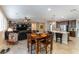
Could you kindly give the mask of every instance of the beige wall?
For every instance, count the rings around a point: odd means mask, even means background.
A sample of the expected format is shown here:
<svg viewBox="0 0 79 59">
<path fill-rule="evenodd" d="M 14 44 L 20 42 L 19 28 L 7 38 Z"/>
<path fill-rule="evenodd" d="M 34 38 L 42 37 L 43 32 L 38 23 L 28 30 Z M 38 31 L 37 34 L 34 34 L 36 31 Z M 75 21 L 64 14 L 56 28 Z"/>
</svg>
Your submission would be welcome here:
<svg viewBox="0 0 79 59">
<path fill-rule="evenodd" d="M 5 45 L 4 44 L 3 36 L 3 32 L 0 32 L 0 50 L 4 48 Z"/>
<path fill-rule="evenodd" d="M 38 22 L 34 22 L 33 24 L 32 22 L 32 30 L 34 30 L 45 31 L 45 23 Z M 42 24 L 43 28 L 40 28 L 40 27 Z"/>
<path fill-rule="evenodd" d="M 6 48 L 6 46 L 4 42 L 5 42 L 4 39 L 4 35 L 5 37 L 4 33 L 7 28 L 7 20 L 5 16 L 4 15 L 0 9 L 0 50 L 4 48 Z"/>
<path fill-rule="evenodd" d="M 5 29 L 6 31 L 8 26 L 7 23 L 8 25 L 7 20 L 6 18 L 0 8 L 0 40 L 3 40 L 4 39 L 4 35 Z"/>
<path fill-rule="evenodd" d="M 45 24 L 43 23 L 38 23 L 37 26 L 37 30 L 41 31 L 39 32 L 45 31 Z M 43 28 L 40 27 L 43 26 Z"/>
<path fill-rule="evenodd" d="M 54 21 L 49 22 L 47 23 L 47 27 L 48 31 L 56 30 L 56 22 Z"/>
<path fill-rule="evenodd" d="M 36 30 L 36 23 L 32 23 L 32 30 Z"/>
<path fill-rule="evenodd" d="M 1 41 L 2 39 L 3 41 L 3 32 L 0 32 L 0 43 Z"/>
</svg>

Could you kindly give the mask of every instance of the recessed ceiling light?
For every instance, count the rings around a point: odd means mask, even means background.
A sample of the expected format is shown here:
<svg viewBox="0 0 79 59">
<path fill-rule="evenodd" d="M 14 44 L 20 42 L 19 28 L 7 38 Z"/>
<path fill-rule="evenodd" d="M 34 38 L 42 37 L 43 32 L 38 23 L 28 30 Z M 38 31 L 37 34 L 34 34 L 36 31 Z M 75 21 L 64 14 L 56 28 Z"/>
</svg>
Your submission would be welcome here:
<svg viewBox="0 0 79 59">
<path fill-rule="evenodd" d="M 57 23 L 53 22 L 52 24 L 55 25 Z"/>
<path fill-rule="evenodd" d="M 64 18 L 64 16 L 61 16 L 61 18 Z"/>
<path fill-rule="evenodd" d="M 71 12 L 76 11 L 78 10 L 76 9 L 72 9 Z"/>
<path fill-rule="evenodd" d="M 29 18 L 30 20 L 30 16 L 26 16 L 28 20 Z"/>
<path fill-rule="evenodd" d="M 51 11 L 51 8 L 48 8 L 48 11 Z"/>
</svg>

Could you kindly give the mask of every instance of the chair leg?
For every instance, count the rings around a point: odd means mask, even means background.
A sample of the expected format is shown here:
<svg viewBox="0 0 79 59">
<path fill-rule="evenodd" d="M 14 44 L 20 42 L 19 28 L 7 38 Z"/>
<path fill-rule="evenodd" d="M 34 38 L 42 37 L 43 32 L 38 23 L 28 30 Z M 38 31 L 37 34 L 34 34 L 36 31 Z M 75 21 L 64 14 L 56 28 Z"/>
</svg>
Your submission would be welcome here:
<svg viewBox="0 0 79 59">
<path fill-rule="evenodd" d="M 62 45 L 62 38 L 60 38 L 60 42 Z"/>
<path fill-rule="evenodd" d="M 31 55 L 32 53 L 32 43 L 31 46 L 30 50 L 31 48 Z"/>
<path fill-rule="evenodd" d="M 47 43 L 45 46 L 46 53 L 47 55 Z"/>
<path fill-rule="evenodd" d="M 39 43 L 38 45 L 39 41 L 40 40 L 36 40 L 36 54 L 40 53 L 39 52 Z"/>
<path fill-rule="evenodd" d="M 58 41 L 57 37 L 56 39 L 56 43 Z"/>
<path fill-rule="evenodd" d="M 50 54 L 52 54 L 52 51 L 53 47 L 51 46 L 53 46 L 51 42 L 50 47 Z"/>
<path fill-rule="evenodd" d="M 39 41 L 39 51 L 41 54 L 41 43 Z"/>
<path fill-rule="evenodd" d="M 28 53 L 29 51 L 29 43 L 28 45 Z"/>
<path fill-rule="evenodd" d="M 29 43 L 27 41 L 27 45 L 28 51 L 29 53 Z"/>
</svg>

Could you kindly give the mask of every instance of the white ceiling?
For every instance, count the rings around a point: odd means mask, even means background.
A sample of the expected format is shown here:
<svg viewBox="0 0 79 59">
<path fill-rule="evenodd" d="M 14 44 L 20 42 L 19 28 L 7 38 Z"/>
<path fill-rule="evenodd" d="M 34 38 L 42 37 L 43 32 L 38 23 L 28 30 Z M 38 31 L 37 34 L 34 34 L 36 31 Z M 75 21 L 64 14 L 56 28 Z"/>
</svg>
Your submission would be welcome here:
<svg viewBox="0 0 79 59">
<path fill-rule="evenodd" d="M 67 20 L 72 19 L 78 19 L 79 17 L 79 5 L 3 5 L 5 6 L 0 6 L 2 7 L 4 12 L 9 19 L 16 20 L 24 19 L 25 17 L 29 17 L 34 20 L 39 20 L 42 19 L 40 20 L 44 19 L 47 20 L 52 19 L 53 21 L 53 19 L 57 20 L 64 19 L 69 19 Z M 51 11 L 48 11 L 48 8 L 51 8 Z"/>
</svg>

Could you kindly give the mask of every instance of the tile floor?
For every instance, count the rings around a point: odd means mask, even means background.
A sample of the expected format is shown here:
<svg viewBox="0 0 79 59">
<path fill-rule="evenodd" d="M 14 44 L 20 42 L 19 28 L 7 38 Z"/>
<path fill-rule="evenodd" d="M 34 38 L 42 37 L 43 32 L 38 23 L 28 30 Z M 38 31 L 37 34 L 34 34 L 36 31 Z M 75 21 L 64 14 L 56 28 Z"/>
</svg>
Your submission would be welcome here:
<svg viewBox="0 0 79 59">
<path fill-rule="evenodd" d="M 78 54 L 79 52 L 79 38 L 75 38 L 71 37 L 70 39 L 73 41 L 69 41 L 69 43 L 67 45 L 65 44 L 56 43 L 54 40 L 53 49 L 53 54 Z M 18 41 L 20 42 L 16 45 L 10 46 L 8 46 L 12 48 L 11 49 L 8 53 L 5 54 L 28 54 L 27 49 L 27 41 L 25 40 L 21 41 Z"/>
</svg>

